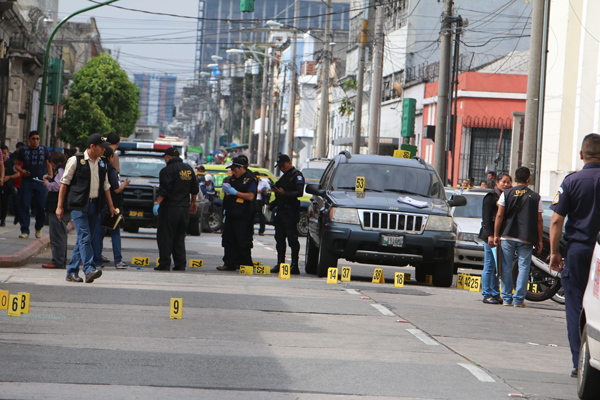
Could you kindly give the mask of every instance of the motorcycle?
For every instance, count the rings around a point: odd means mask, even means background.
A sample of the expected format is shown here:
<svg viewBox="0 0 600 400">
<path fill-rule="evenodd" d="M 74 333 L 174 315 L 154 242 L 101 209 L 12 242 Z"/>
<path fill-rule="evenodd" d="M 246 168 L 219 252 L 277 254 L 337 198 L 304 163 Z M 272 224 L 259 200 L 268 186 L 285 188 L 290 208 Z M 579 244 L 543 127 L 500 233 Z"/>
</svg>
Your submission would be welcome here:
<svg viewBox="0 0 600 400">
<path fill-rule="evenodd" d="M 215 189 L 206 191 L 205 198 L 209 203 L 207 211 L 205 214 L 206 216 L 206 221 L 203 225 L 205 231 L 215 233 L 221 230 L 223 221 L 222 220 L 222 200 L 218 198 L 218 193 Z"/>
</svg>

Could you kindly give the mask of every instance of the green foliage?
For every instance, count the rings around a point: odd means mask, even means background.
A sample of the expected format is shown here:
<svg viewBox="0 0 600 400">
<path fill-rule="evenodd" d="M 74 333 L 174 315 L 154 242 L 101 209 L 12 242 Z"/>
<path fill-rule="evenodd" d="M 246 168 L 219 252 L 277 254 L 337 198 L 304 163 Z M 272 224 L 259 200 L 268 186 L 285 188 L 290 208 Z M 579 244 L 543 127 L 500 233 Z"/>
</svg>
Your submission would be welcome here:
<svg viewBox="0 0 600 400">
<path fill-rule="evenodd" d="M 350 100 L 346 97 L 345 97 L 341 100 L 341 104 L 338 110 L 340 112 L 341 116 L 350 116 L 355 110 L 354 105 L 351 100 Z"/>
<path fill-rule="evenodd" d="M 90 59 L 82 69 L 74 75 L 73 83 L 69 90 L 69 96 L 63 102 L 66 115 L 59 120 L 60 129 L 59 137 L 72 145 L 85 144 L 81 138 L 86 138 L 93 133 L 99 133 L 106 135 L 111 132 L 116 132 L 122 137 L 129 137 L 134 131 L 135 125 L 140 118 L 139 99 L 139 90 L 117 63 L 110 55 L 103 53 L 97 57 Z"/>
<path fill-rule="evenodd" d="M 357 89 L 357 83 L 355 79 L 349 78 L 342 83 L 342 86 L 343 90 Z"/>
</svg>

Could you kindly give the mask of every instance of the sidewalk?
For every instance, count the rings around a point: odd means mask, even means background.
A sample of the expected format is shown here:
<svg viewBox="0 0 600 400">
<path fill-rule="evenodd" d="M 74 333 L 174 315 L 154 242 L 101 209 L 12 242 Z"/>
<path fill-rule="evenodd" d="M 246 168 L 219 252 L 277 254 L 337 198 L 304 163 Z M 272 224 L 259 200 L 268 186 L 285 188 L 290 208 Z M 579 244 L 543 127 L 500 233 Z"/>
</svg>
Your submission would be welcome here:
<svg viewBox="0 0 600 400">
<path fill-rule="evenodd" d="M 42 237 L 38 239 L 35 238 L 35 230 L 32 225 L 29 239 L 21 239 L 18 237 L 21 233 L 19 224 L 13 226 L 13 217 L 8 216 L 6 223 L 6 227 L 0 227 L 0 268 L 8 268 L 20 266 L 27 264 L 34 257 L 48 248 L 50 244 L 49 227 L 45 225 L 42 229 Z"/>
</svg>

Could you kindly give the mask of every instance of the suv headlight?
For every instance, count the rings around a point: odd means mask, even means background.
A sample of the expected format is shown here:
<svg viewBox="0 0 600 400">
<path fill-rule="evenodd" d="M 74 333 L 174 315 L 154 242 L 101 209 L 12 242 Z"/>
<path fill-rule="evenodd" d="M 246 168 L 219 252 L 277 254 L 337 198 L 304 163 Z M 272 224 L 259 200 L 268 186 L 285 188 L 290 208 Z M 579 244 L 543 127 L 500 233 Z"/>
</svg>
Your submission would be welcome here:
<svg viewBox="0 0 600 400">
<path fill-rule="evenodd" d="M 360 223 L 358 214 L 358 210 L 353 208 L 345 208 L 333 207 L 330 211 L 330 220 L 334 222 L 354 224 L 358 224 Z"/>
<path fill-rule="evenodd" d="M 477 242 L 478 236 L 478 234 L 472 233 L 459 232 L 457 236 L 457 240 L 464 241 L 466 241 Z"/>
<path fill-rule="evenodd" d="M 453 221 L 452 217 L 431 215 L 428 218 L 426 230 L 435 231 L 452 231 L 453 227 Z"/>
</svg>

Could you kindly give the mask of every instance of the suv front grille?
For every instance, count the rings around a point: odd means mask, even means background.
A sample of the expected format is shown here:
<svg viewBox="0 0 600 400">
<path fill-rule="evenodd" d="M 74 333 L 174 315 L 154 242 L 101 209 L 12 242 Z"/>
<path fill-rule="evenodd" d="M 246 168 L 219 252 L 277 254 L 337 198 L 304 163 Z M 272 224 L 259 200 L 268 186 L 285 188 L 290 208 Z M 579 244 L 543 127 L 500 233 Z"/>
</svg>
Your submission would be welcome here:
<svg viewBox="0 0 600 400">
<path fill-rule="evenodd" d="M 358 210 L 362 227 L 364 230 L 394 232 L 403 232 L 421 234 L 423 231 L 427 222 L 428 215 L 377 211 L 367 210 Z"/>
</svg>

